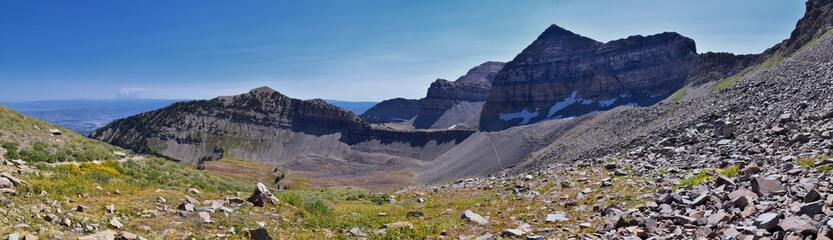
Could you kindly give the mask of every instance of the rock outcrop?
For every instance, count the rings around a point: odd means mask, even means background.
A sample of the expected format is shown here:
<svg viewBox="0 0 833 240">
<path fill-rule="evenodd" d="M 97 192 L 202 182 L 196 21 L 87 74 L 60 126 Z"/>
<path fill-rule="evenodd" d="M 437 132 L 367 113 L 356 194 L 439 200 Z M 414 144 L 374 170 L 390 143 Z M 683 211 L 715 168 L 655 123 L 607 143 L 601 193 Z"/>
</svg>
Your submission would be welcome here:
<svg viewBox="0 0 833 240">
<path fill-rule="evenodd" d="M 414 118 L 419 112 L 420 100 L 400 98 L 395 98 L 380 102 L 369 109 L 364 113 L 359 116 L 366 121 L 372 123 L 395 123 L 408 121 Z"/>
<path fill-rule="evenodd" d="M 690 67 L 698 58 L 694 41 L 675 33 L 664 33 L 648 36 L 635 36 L 606 43 L 601 43 L 574 33 L 553 24 L 528 47 L 498 73 L 480 119 L 480 129 L 490 131 L 503 129 L 513 126 L 532 123 L 547 119 L 575 116 L 595 111 L 606 110 L 621 105 L 651 105 L 663 99 L 685 85 Z"/>
<path fill-rule="evenodd" d="M 412 100 L 399 98 L 387 100 L 378 104 L 360 117 L 366 121 L 374 123 L 396 123 L 403 122 L 417 129 L 435 129 L 464 128 L 475 129 L 477 124 L 482 106 L 490 94 L 492 83 L 496 75 L 506 63 L 489 61 L 470 69 L 466 74 L 453 81 L 438 79 L 432 83 L 427 92 L 426 97 L 418 100 Z"/>
<path fill-rule="evenodd" d="M 448 111 L 461 103 L 466 102 L 484 102 L 489 97 L 492 84 L 496 75 L 503 67 L 505 63 L 501 62 L 486 62 L 468 71 L 466 75 L 462 76 L 453 82 L 443 79 L 439 79 L 432 83 L 425 98 L 421 99 L 419 111 L 413 125 L 417 129 L 440 128 L 447 128 L 467 122 L 471 118 L 475 118 L 479 116 L 480 112 L 475 106 L 471 111 L 465 111 L 457 113 Z M 458 116 L 446 116 L 446 118 L 455 118 L 456 122 L 450 119 L 437 123 L 446 114 L 455 114 Z"/>
</svg>

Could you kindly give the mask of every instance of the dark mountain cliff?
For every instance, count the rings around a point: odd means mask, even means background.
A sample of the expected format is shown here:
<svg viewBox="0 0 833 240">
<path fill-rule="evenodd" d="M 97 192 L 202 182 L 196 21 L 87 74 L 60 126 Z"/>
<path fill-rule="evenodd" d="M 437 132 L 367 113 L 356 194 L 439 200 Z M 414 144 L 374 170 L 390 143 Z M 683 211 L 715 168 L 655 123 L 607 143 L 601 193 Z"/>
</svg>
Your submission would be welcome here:
<svg viewBox="0 0 833 240">
<path fill-rule="evenodd" d="M 362 119 L 368 122 L 375 123 L 405 122 L 415 117 L 419 111 L 420 100 L 400 98 L 395 98 L 380 102 L 369 109 L 364 114 L 360 115 Z"/>
<path fill-rule="evenodd" d="M 417 129 L 438 128 L 448 128 L 447 124 L 439 126 L 434 125 L 451 109 L 462 102 L 482 102 L 486 100 L 490 94 L 490 90 L 496 74 L 502 69 L 505 63 L 499 62 L 486 62 L 469 70 L 466 75 L 462 76 L 453 82 L 443 79 L 439 79 L 432 83 L 425 98 L 421 99 L 419 111 L 413 125 Z M 467 118 L 478 117 L 479 111 L 475 113 L 467 114 L 457 121 L 450 124 L 457 124 L 465 122 Z"/>
<path fill-rule="evenodd" d="M 425 98 L 413 100 L 399 98 L 383 101 L 372 108 L 366 113 L 361 115 L 362 119 L 374 123 L 391 123 L 404 122 L 414 119 L 414 121 L 407 123 L 416 129 L 443 129 L 474 121 L 479 117 L 482 104 L 489 96 L 491 87 L 496 75 L 503 67 L 505 63 L 489 61 L 472 68 L 464 75 L 453 81 L 438 79 L 430 85 Z"/>
<path fill-rule="evenodd" d="M 575 116 L 590 112 L 609 109 L 619 105 L 650 105 L 660 101 L 686 83 L 689 68 L 698 58 L 694 41 L 675 33 L 664 33 L 648 36 L 635 36 L 606 43 L 601 43 L 571 32 L 553 24 L 528 47 L 498 73 L 480 119 L 480 125 L 482 130 L 498 130 L 517 125 L 532 123 L 545 119 Z"/>
</svg>

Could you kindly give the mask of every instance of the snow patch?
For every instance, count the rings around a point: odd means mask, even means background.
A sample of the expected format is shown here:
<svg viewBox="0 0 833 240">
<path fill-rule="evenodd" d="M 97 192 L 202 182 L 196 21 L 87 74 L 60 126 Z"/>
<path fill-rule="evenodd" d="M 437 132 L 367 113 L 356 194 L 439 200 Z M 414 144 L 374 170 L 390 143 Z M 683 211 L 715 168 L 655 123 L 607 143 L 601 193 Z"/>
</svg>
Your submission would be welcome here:
<svg viewBox="0 0 833 240">
<path fill-rule="evenodd" d="M 594 103 L 594 101 L 589 99 L 585 100 L 582 100 L 581 103 L 583 105 L 589 105 L 593 103 Z"/>
<path fill-rule="evenodd" d="M 557 112 L 564 109 L 565 108 L 572 104 L 581 100 L 581 98 L 576 98 L 577 92 L 573 91 L 570 97 L 565 98 L 563 101 L 555 103 L 549 110 L 548 114 L 548 118 L 549 117 L 553 115 Z"/>
<path fill-rule="evenodd" d="M 537 110 L 534 112 L 530 112 L 525 109 L 521 111 L 514 113 L 501 113 L 499 114 L 499 118 L 504 121 L 508 121 L 520 118 L 524 120 L 519 124 L 528 124 L 532 117 L 533 118 L 539 115 L 538 111 Z"/>
<path fill-rule="evenodd" d="M 599 105 L 603 107 L 608 107 L 614 104 L 618 98 L 612 98 L 614 99 L 602 100 L 604 101 L 599 101 Z"/>
</svg>

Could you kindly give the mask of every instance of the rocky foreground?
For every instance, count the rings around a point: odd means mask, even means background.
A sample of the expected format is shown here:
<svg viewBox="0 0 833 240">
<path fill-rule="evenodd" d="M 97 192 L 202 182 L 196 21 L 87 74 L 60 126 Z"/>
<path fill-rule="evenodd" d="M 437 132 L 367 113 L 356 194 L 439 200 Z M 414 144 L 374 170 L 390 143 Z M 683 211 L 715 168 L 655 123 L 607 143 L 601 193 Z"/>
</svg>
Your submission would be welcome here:
<svg viewBox="0 0 833 240">
<path fill-rule="evenodd" d="M 643 112 L 666 110 L 676 112 L 684 109 L 692 112 L 667 117 L 657 112 L 661 124 L 639 130 L 649 137 L 624 144 L 619 150 L 600 158 L 577 158 L 570 164 L 554 163 L 539 170 L 484 179 L 472 179 L 435 187 L 447 191 L 507 189 L 498 193 L 536 202 L 529 209 L 550 209 L 524 220 L 519 214 L 501 231 L 485 228 L 470 235 L 479 239 L 488 239 L 499 236 L 539 239 L 552 237 L 618 239 L 625 238 L 692 239 L 829 239 L 833 238 L 833 134 L 833 53 L 833 36 L 829 33 L 770 67 L 758 67 L 756 71 L 723 91 L 693 102 L 668 104 L 638 111 Z M 606 172 L 607 178 L 594 181 L 586 177 L 574 178 L 576 171 L 581 175 Z M 554 229 L 546 224 L 549 220 L 568 223 Z M 616 183 L 622 181 L 631 189 L 622 192 Z M 575 182 L 588 182 L 582 186 L 577 188 Z M 501 212 L 479 213 L 493 216 Z M 639 199 L 626 197 L 637 193 Z M 649 179 L 640 182 L 636 176 Z M 605 195 L 587 195 L 601 192 Z M 577 190 L 580 194 L 568 194 Z"/>
</svg>

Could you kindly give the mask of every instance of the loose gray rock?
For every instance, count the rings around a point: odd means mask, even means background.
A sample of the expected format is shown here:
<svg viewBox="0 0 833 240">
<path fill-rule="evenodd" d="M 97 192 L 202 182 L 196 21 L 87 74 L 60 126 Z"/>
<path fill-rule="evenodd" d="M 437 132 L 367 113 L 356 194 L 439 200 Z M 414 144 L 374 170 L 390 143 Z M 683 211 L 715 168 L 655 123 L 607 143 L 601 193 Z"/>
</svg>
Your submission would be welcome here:
<svg viewBox="0 0 833 240">
<path fill-rule="evenodd" d="M 766 230 L 770 230 L 776 227 L 779 222 L 781 215 L 776 213 L 764 213 L 757 217 L 754 222 L 756 227 Z"/>
<path fill-rule="evenodd" d="M 488 224 L 488 220 L 480 215 L 471 211 L 472 210 L 466 210 L 461 214 L 461 219 L 468 220 L 468 221 L 476 223 L 480 225 L 486 225 Z"/>
</svg>

